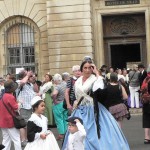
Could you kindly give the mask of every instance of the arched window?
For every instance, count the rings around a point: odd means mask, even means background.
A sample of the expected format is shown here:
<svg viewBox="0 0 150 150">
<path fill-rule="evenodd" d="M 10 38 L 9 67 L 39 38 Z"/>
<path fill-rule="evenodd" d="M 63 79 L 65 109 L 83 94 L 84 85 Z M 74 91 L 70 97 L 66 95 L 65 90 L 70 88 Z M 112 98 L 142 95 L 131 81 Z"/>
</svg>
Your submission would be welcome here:
<svg viewBox="0 0 150 150">
<path fill-rule="evenodd" d="M 12 73 L 16 73 L 16 68 L 22 68 L 22 67 L 28 70 L 32 70 L 35 71 L 35 53 L 34 44 L 35 46 L 34 37 L 34 28 L 26 24 L 20 23 L 19 23 L 10 27 L 6 32 L 6 41 L 7 59 L 8 72 Z"/>
</svg>

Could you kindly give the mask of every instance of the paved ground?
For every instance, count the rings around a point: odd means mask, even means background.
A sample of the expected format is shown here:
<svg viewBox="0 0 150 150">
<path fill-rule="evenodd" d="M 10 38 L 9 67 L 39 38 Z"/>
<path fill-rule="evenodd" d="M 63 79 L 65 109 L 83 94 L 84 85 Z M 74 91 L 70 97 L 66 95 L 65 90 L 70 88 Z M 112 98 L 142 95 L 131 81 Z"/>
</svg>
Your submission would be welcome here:
<svg viewBox="0 0 150 150">
<path fill-rule="evenodd" d="M 123 127 L 123 131 L 129 143 L 130 147 L 131 150 L 150 150 L 150 145 L 147 145 L 143 144 L 144 134 L 144 132 L 142 128 L 142 117 L 139 112 L 139 114 L 137 115 L 132 115 L 131 119 L 128 121 L 129 120 L 124 120 Z M 52 130 L 56 137 L 58 136 L 56 128 L 53 128 Z M 58 142 L 60 147 L 61 147 L 61 143 L 63 142 L 60 141 Z M 1 133 L 0 134 L 0 141 L 2 140 Z M 13 145 L 11 150 L 14 150 Z"/>
<path fill-rule="evenodd" d="M 150 150 L 150 144 L 148 145 L 146 145 L 142 142 L 144 142 L 144 131 L 142 127 L 142 116 L 140 115 L 132 115 L 131 119 L 129 120 L 124 120 L 123 127 L 123 131 L 127 139 L 131 150 Z"/>
</svg>

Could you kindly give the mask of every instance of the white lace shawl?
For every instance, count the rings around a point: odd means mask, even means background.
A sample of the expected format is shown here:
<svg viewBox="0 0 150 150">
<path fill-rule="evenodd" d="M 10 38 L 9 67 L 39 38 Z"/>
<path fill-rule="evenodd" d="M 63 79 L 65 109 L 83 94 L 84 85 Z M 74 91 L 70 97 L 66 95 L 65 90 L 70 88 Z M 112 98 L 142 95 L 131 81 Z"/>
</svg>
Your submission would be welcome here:
<svg viewBox="0 0 150 150">
<path fill-rule="evenodd" d="M 94 91 L 98 89 L 99 88 L 103 89 L 104 86 L 103 79 L 100 75 L 97 79 L 97 77 L 94 77 L 96 76 L 92 74 L 83 84 L 82 80 L 83 76 L 82 76 L 79 78 L 78 79 L 75 83 L 75 94 L 78 102 L 83 95 L 84 98 L 81 103 L 81 105 L 93 105 L 93 98 L 86 94 L 92 90 Z"/>
</svg>

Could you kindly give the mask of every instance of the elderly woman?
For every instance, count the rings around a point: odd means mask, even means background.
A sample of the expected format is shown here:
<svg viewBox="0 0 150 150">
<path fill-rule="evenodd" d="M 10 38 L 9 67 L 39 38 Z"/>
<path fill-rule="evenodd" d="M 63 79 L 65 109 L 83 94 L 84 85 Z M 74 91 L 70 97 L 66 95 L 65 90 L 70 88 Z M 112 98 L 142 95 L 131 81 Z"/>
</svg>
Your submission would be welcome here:
<svg viewBox="0 0 150 150">
<path fill-rule="evenodd" d="M 62 78 L 60 74 L 55 74 L 53 78 L 53 80 L 55 85 L 54 90 L 52 94 L 53 102 L 53 109 L 54 117 L 57 128 L 59 135 L 57 139 L 58 140 L 62 140 L 67 128 L 67 124 L 66 119 L 67 121 L 68 112 L 67 110 L 63 108 L 63 103 L 65 95 L 64 96 L 66 87 L 66 82 L 62 80 Z"/>
<path fill-rule="evenodd" d="M 131 104 L 131 108 L 134 108 L 134 106 L 137 108 L 139 108 L 139 92 L 138 92 L 140 89 L 140 79 L 139 81 L 140 72 L 138 71 L 138 67 L 135 63 L 133 66 L 133 70 L 130 71 L 128 75 L 129 79 L 129 88 L 130 92 Z M 135 99 L 135 104 L 134 102 Z"/>
<path fill-rule="evenodd" d="M 63 74 L 62 72 L 62 80 L 66 82 L 67 84 L 67 82 L 70 78 L 70 74 L 68 72 L 64 72 Z"/>
<path fill-rule="evenodd" d="M 99 89 L 103 89 L 104 87 L 103 77 L 98 75 L 100 74 L 99 73 L 94 64 L 93 64 L 91 59 L 89 58 L 90 59 L 85 59 L 82 63 L 80 67 L 81 73 L 82 71 L 82 76 L 78 78 L 78 79 L 75 83 L 75 94 L 77 99 L 76 103 L 74 107 L 74 110 L 71 116 L 75 116 L 80 118 L 83 120 L 83 124 L 85 128 L 87 135 L 85 139 L 85 150 L 129 150 L 129 147 L 127 142 L 122 132 L 115 119 L 114 118 L 104 106 L 99 103 L 98 104 L 98 99 L 102 99 L 94 93 Z M 63 145 L 62 150 L 66 150 L 66 144 L 67 146 L 69 132 L 67 132 L 65 136 L 64 142 Z"/>
<path fill-rule="evenodd" d="M 18 112 L 19 106 L 20 105 L 16 102 L 16 98 L 13 96 L 13 92 L 17 89 L 17 84 L 13 81 L 9 79 L 4 83 L 5 91 L 5 92 L 0 101 L 0 127 L 2 131 L 3 138 L 3 142 L 1 143 L 5 146 L 5 150 L 10 150 L 11 148 L 11 142 L 13 141 L 15 149 L 15 150 L 19 150 L 23 149 L 21 147 L 20 132 L 18 128 L 17 130 L 14 126 L 13 118 L 11 114 L 10 114 L 5 106 L 5 104 L 14 115 L 17 110 Z"/>
</svg>

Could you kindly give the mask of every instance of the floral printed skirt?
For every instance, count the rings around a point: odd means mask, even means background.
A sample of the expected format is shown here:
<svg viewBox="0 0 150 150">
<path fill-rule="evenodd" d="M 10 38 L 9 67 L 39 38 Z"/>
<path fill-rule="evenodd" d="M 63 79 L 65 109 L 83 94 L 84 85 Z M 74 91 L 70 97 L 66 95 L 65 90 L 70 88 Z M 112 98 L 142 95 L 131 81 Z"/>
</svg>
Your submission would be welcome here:
<svg viewBox="0 0 150 150">
<path fill-rule="evenodd" d="M 119 121 L 120 119 L 120 121 L 127 116 L 128 112 L 126 105 L 122 103 L 109 107 L 110 114 L 111 113 L 114 117 L 115 119 Z"/>
</svg>

